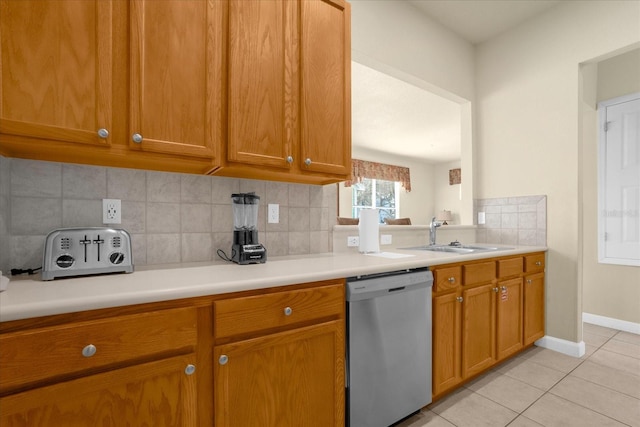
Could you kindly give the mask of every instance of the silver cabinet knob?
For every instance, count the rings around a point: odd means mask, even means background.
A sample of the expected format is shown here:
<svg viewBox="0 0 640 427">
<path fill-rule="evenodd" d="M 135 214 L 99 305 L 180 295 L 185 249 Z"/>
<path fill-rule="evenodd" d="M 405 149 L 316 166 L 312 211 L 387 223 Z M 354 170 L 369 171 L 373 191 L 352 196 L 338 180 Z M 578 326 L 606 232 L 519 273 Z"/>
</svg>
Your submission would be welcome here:
<svg viewBox="0 0 640 427">
<path fill-rule="evenodd" d="M 97 131 L 97 133 L 99 138 L 104 139 L 108 138 L 109 134 L 108 130 L 104 128 L 102 128 Z"/>
<path fill-rule="evenodd" d="M 96 354 L 97 350 L 97 348 L 92 344 L 88 344 L 90 345 L 85 346 L 82 351 L 82 355 L 85 357 L 91 357 Z"/>
<path fill-rule="evenodd" d="M 292 313 L 292 308 L 290 307 L 286 307 L 285 306 L 284 311 L 285 316 L 290 316 Z"/>
<path fill-rule="evenodd" d="M 527 279 L 526 282 L 527 284 L 531 284 L 532 282 L 532 280 L 531 279 Z"/>
<path fill-rule="evenodd" d="M 138 143 L 138 144 L 142 142 L 143 140 L 142 134 L 136 133 L 132 135 L 132 139 L 134 143 Z"/>
<path fill-rule="evenodd" d="M 499 292 L 499 288 L 498 287 L 494 287 L 493 290 L 496 294 L 497 293 Z"/>
<path fill-rule="evenodd" d="M 536 261 L 535 264 L 537 266 L 541 266 L 542 264 L 542 262 L 540 261 Z"/>
<path fill-rule="evenodd" d="M 305 164 L 305 165 L 309 166 L 312 162 L 310 158 L 306 158 L 304 162 Z"/>
<path fill-rule="evenodd" d="M 460 296 L 456 298 L 456 301 L 461 302 L 463 302 L 463 297 Z"/>
<path fill-rule="evenodd" d="M 221 365 L 225 365 L 228 361 L 228 356 L 226 355 L 221 355 L 219 358 L 219 364 Z"/>
<path fill-rule="evenodd" d="M 505 286 L 501 286 L 501 291 L 503 292 L 507 292 L 507 287 Z"/>
<path fill-rule="evenodd" d="M 292 156 L 288 156 L 286 159 L 287 163 L 292 164 L 294 160 Z"/>
<path fill-rule="evenodd" d="M 195 372 L 196 368 L 193 364 L 188 364 L 185 369 L 185 374 L 187 375 L 191 375 Z"/>
<path fill-rule="evenodd" d="M 448 281 L 451 283 L 454 283 L 455 281 L 455 277 L 451 277 L 449 279 L 448 277 Z"/>
</svg>

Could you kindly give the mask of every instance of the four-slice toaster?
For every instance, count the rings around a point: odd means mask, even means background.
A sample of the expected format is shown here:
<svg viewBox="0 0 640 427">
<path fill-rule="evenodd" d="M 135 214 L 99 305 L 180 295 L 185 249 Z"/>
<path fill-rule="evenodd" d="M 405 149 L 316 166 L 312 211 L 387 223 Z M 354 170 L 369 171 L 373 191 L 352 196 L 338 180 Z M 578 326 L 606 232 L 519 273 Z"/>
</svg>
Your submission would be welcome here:
<svg viewBox="0 0 640 427">
<path fill-rule="evenodd" d="M 58 229 L 49 233 L 46 238 L 43 259 L 42 280 L 52 280 L 58 277 L 64 277 L 122 272 L 131 273 L 134 269 L 130 235 L 126 230 L 101 227 L 91 227 L 87 228 L 72 228 Z"/>
</svg>

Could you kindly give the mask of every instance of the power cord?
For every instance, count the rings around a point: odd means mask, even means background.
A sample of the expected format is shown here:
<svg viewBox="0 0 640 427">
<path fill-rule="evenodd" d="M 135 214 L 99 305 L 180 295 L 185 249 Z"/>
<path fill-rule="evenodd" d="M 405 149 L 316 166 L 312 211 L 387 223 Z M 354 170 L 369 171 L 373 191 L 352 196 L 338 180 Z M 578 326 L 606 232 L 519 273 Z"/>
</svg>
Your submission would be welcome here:
<svg viewBox="0 0 640 427">
<path fill-rule="evenodd" d="M 216 253 L 222 259 L 229 262 L 233 262 L 233 260 L 229 258 L 225 252 L 221 249 L 218 249 Z M 232 252 L 232 258 L 235 254 L 235 251 Z"/>
<path fill-rule="evenodd" d="M 42 269 L 42 267 L 37 267 L 39 268 L 29 269 L 16 269 L 18 268 L 11 269 L 11 275 L 14 276 L 23 274 L 27 273 L 28 275 L 32 275 L 36 273 L 38 271 Z"/>
</svg>

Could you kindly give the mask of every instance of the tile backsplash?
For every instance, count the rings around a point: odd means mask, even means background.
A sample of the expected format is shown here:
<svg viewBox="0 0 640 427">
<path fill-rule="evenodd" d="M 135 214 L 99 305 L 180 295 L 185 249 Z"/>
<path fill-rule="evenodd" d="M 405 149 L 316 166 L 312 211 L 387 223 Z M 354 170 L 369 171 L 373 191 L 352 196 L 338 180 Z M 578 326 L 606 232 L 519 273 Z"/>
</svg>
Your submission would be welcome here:
<svg viewBox="0 0 640 427">
<path fill-rule="evenodd" d="M 474 216 L 477 224 L 478 212 L 485 212 L 485 224 L 479 224 L 476 233 L 476 239 L 478 243 L 489 243 L 519 245 L 529 245 L 546 246 L 547 227 L 546 222 L 547 196 L 531 196 L 484 199 L 474 199 Z"/>
<path fill-rule="evenodd" d="M 40 267 L 45 235 L 55 228 L 102 226 L 102 198 L 122 200 L 122 223 L 113 227 L 126 229 L 131 234 L 135 265 L 143 265 L 220 260 L 215 252 L 219 249 L 230 252 L 233 224 L 230 197 L 232 193 L 255 191 L 260 196 L 259 221 L 259 237 L 271 256 L 330 252 L 332 244 L 331 232 L 337 210 L 337 189 L 335 185 L 319 186 L 138 170 L 7 158 L 0 156 L 0 269 Z M 279 203 L 280 223 L 272 224 L 266 222 L 266 206 Z"/>
</svg>

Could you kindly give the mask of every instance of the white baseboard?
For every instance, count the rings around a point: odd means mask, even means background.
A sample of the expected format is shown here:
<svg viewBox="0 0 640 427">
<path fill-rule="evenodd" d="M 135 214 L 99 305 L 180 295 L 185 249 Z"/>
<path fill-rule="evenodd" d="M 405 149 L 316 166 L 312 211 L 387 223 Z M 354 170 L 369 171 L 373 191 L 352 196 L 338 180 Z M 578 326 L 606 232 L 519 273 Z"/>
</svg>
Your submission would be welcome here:
<svg viewBox="0 0 640 427">
<path fill-rule="evenodd" d="M 558 352 L 577 358 L 582 357 L 585 353 L 585 345 L 584 340 L 578 343 L 546 335 L 535 342 L 535 345 L 544 348 Z"/>
<path fill-rule="evenodd" d="M 616 319 L 598 315 L 583 312 L 582 317 L 583 322 L 605 327 L 611 328 L 636 334 L 640 334 L 640 324 L 632 322 Z"/>
</svg>

